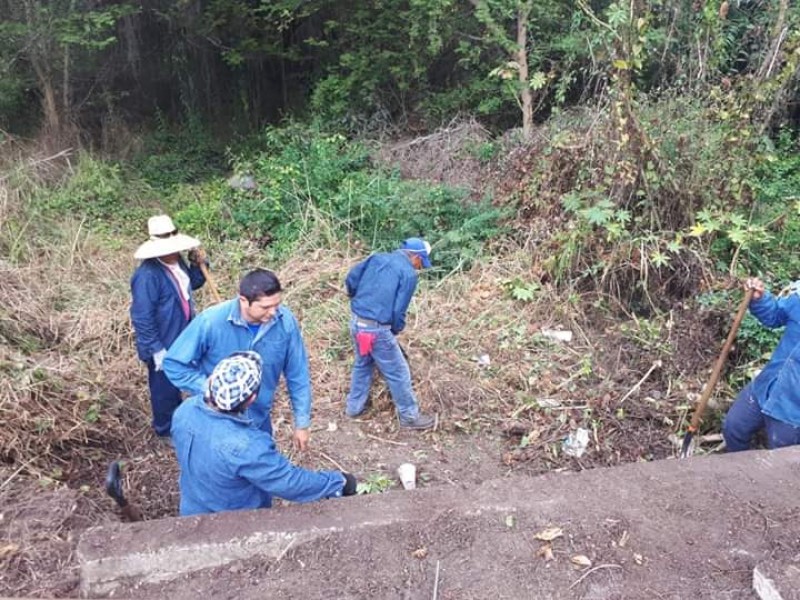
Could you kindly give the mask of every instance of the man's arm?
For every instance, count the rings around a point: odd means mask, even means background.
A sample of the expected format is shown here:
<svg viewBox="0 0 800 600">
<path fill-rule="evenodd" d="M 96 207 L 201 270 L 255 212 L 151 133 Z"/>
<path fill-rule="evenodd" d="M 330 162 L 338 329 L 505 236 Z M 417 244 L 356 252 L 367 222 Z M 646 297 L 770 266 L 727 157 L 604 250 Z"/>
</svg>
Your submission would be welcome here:
<svg viewBox="0 0 800 600">
<path fill-rule="evenodd" d="M 132 301 L 130 311 L 131 320 L 135 331 L 141 359 L 147 361 L 156 353 L 164 349 L 163 345 L 160 339 L 157 318 L 157 312 L 159 296 L 158 283 L 151 273 L 139 269 L 134 273 L 131 282 Z"/>
<path fill-rule="evenodd" d="M 304 503 L 343 495 L 346 480 L 342 472 L 326 471 L 311 471 L 295 466 L 277 451 L 273 439 L 267 434 L 250 444 L 244 464 L 238 465 L 237 474 L 243 477 L 260 489 L 272 495 L 294 502 Z"/>
<path fill-rule="evenodd" d="M 206 320 L 200 315 L 189 323 L 189 324 L 170 347 L 164 360 L 163 367 L 168 378 L 177 388 L 195 394 L 201 394 L 205 392 L 207 376 L 200 368 L 200 360 L 204 355 L 207 349 Z"/>
<path fill-rule="evenodd" d="M 399 278 L 392 314 L 392 325 L 391 330 L 394 334 L 398 334 L 404 330 L 406 323 L 406 315 L 417 284 L 417 277 L 410 278 L 402 273 Z"/>
<path fill-rule="evenodd" d="M 368 259 L 355 265 L 349 272 L 346 278 L 345 283 L 347 293 L 350 298 L 354 297 L 366 265 Z"/>
<path fill-rule="evenodd" d="M 283 370 L 286 381 L 293 413 L 295 430 L 306 429 L 310 426 L 312 397 L 311 389 L 308 357 L 298 322 L 292 313 L 287 309 L 284 318 L 289 335 L 287 352 Z"/>
<path fill-rule="evenodd" d="M 202 249 L 198 248 L 189 252 L 188 256 L 189 260 L 189 264 L 187 268 L 190 280 L 190 285 L 192 290 L 196 290 L 202 287 L 206 282 L 205 276 L 204 276 L 200 267 L 201 260 L 208 268 L 209 264 L 205 253 Z"/>
<path fill-rule="evenodd" d="M 794 289 L 787 297 L 777 298 L 764 288 L 763 282 L 759 279 L 755 278 L 749 278 L 745 283 L 745 289 L 753 289 L 754 293 L 749 306 L 751 312 L 765 327 L 776 328 L 784 326 L 788 321 L 788 316 L 787 305 L 791 302 L 798 302 L 797 293 Z"/>
</svg>

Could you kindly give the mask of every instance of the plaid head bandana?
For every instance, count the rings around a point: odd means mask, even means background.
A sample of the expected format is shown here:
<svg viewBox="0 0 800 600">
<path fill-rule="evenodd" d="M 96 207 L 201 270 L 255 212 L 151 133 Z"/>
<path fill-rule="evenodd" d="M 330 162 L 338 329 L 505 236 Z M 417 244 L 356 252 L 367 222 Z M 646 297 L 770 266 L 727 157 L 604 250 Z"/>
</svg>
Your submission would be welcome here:
<svg viewBox="0 0 800 600">
<path fill-rule="evenodd" d="M 249 398 L 261 385 L 262 361 L 258 353 L 250 351 L 237 352 L 222 360 L 214 369 L 209 379 L 208 389 L 212 402 L 222 410 L 229 411 L 234 409 Z"/>
</svg>

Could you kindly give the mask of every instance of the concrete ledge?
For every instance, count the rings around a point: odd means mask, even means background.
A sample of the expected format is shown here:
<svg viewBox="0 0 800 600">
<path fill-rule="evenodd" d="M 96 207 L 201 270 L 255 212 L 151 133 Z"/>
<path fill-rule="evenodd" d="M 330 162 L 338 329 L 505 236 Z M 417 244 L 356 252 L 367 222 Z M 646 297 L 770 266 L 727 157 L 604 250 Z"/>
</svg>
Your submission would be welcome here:
<svg viewBox="0 0 800 600">
<path fill-rule="evenodd" d="M 404 581 L 386 581 L 386 572 L 372 578 L 368 566 L 345 577 L 353 553 L 394 553 L 394 546 L 404 546 L 402 554 L 377 561 L 407 561 L 404 540 L 391 538 L 399 532 L 419 532 L 419 538 L 434 540 L 428 545 L 450 559 L 464 552 L 463 571 L 468 587 L 459 587 L 464 597 L 482 597 L 482 590 L 498 589 L 495 597 L 578 597 L 571 587 L 575 580 L 574 565 L 542 571 L 521 589 L 509 575 L 519 562 L 530 563 L 536 546 L 531 545 L 535 529 L 551 524 L 569 524 L 571 551 L 589 553 L 579 545 L 589 539 L 599 560 L 615 562 L 618 569 L 599 572 L 581 586 L 603 578 L 601 597 L 637 597 L 637 585 L 643 596 L 660 589 L 677 598 L 702 588 L 702 578 L 685 576 L 691 570 L 702 574 L 708 569 L 709 549 L 715 550 L 716 562 L 744 561 L 751 568 L 770 557 L 770 543 L 761 532 L 765 519 L 782 525 L 774 530 L 795 536 L 800 527 L 796 518 L 786 522 L 796 530 L 789 533 L 779 519 L 796 514 L 800 492 L 800 448 L 634 464 L 618 468 L 544 475 L 536 478 L 517 476 L 490 481 L 477 488 L 441 487 L 344 499 L 274 509 L 106 526 L 87 530 L 78 546 L 83 596 L 197 597 L 198 590 L 186 585 L 187 575 L 211 571 L 210 583 L 220 582 L 219 567 L 252 559 L 274 563 L 307 547 L 315 550 L 313 573 L 304 561 L 282 560 L 280 580 L 262 579 L 249 596 L 246 581 L 239 597 L 283 597 L 283 586 L 313 586 L 314 577 L 321 577 L 319 587 L 332 597 L 352 597 L 337 587 L 329 574 L 341 571 L 343 580 L 368 582 L 371 589 L 397 591 Z M 460 540 L 449 542 L 435 530 L 456 522 L 481 533 L 472 537 L 472 551 Z M 636 552 L 612 539 L 605 522 L 624 523 L 626 534 L 636 541 Z M 498 561 L 483 573 L 467 565 L 482 552 Z M 566 583 L 564 596 L 548 588 Z M 448 575 L 454 579 L 461 567 L 451 566 Z M 760 529 L 749 533 L 741 523 Z M 782 600 L 798 597 L 784 594 Z"/>
<path fill-rule="evenodd" d="M 760 564 L 753 570 L 753 588 L 760 600 L 800 600 L 800 553 L 790 562 L 768 561 Z"/>
</svg>

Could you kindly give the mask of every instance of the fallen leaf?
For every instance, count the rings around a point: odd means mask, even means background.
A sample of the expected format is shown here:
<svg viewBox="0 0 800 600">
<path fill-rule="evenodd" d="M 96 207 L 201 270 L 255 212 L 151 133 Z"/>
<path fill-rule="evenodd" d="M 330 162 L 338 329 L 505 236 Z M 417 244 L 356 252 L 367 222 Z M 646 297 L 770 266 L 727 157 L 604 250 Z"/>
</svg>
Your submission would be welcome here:
<svg viewBox="0 0 800 600">
<path fill-rule="evenodd" d="M 634 561 L 635 561 L 637 565 L 642 565 L 644 560 L 642 555 L 637 553 L 633 554 Z"/>
<path fill-rule="evenodd" d="M 540 540 L 548 542 L 560 537 L 563 535 L 563 529 L 559 527 L 551 527 L 543 530 L 534 535 L 534 538 Z"/>
<path fill-rule="evenodd" d="M 576 565 L 582 567 L 591 567 L 592 562 L 587 556 L 583 555 L 576 555 L 571 558 L 571 562 Z"/>
<path fill-rule="evenodd" d="M 7 544 L 0 547 L 0 559 L 7 557 L 12 556 L 18 552 L 19 546 L 15 544 Z"/>
<path fill-rule="evenodd" d="M 554 560 L 554 555 L 552 550 L 552 546 L 549 542 L 544 544 L 540 547 L 536 553 L 536 557 L 542 558 L 546 561 Z"/>
<path fill-rule="evenodd" d="M 424 559 L 427 555 L 429 550 L 425 547 L 421 547 L 413 551 L 412 554 L 413 557 L 419 559 Z"/>
<path fill-rule="evenodd" d="M 620 538 L 618 543 L 619 547 L 624 548 L 626 545 L 629 539 L 629 534 L 627 530 L 624 530 Z"/>
</svg>

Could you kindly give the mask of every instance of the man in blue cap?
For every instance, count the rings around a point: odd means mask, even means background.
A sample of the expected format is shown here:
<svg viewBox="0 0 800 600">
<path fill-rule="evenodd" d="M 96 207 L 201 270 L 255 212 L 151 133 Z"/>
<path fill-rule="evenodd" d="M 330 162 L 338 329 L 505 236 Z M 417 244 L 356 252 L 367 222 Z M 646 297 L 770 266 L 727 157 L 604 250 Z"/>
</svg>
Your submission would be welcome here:
<svg viewBox="0 0 800 600">
<path fill-rule="evenodd" d="M 400 248 L 390 253 L 376 253 L 353 267 L 348 274 L 345 282 L 352 313 L 350 328 L 355 350 L 355 360 L 352 373 L 351 387 L 345 410 L 348 417 L 355 418 L 365 412 L 369 405 L 368 398 L 373 375 L 373 367 L 376 366 L 386 381 L 397 410 L 400 428 L 424 431 L 436 425 L 436 417 L 420 413 L 419 406 L 413 391 L 409 366 L 395 336 L 404 330 L 407 310 L 418 283 L 417 270 L 430 267 L 431 244 L 419 238 L 409 238 L 402 243 Z"/>
<path fill-rule="evenodd" d="M 337 471 L 312 471 L 295 466 L 278 452 L 271 434 L 258 426 L 249 417 L 248 408 L 256 401 L 262 378 L 262 359 L 256 351 L 234 352 L 219 363 L 208 378 L 207 391 L 183 402 L 173 416 L 171 433 L 180 469 L 180 516 L 235 510 L 270 508 L 272 496 L 303 503 L 322 499 L 353 495 L 357 490 L 357 481 L 353 475 Z"/>
</svg>

